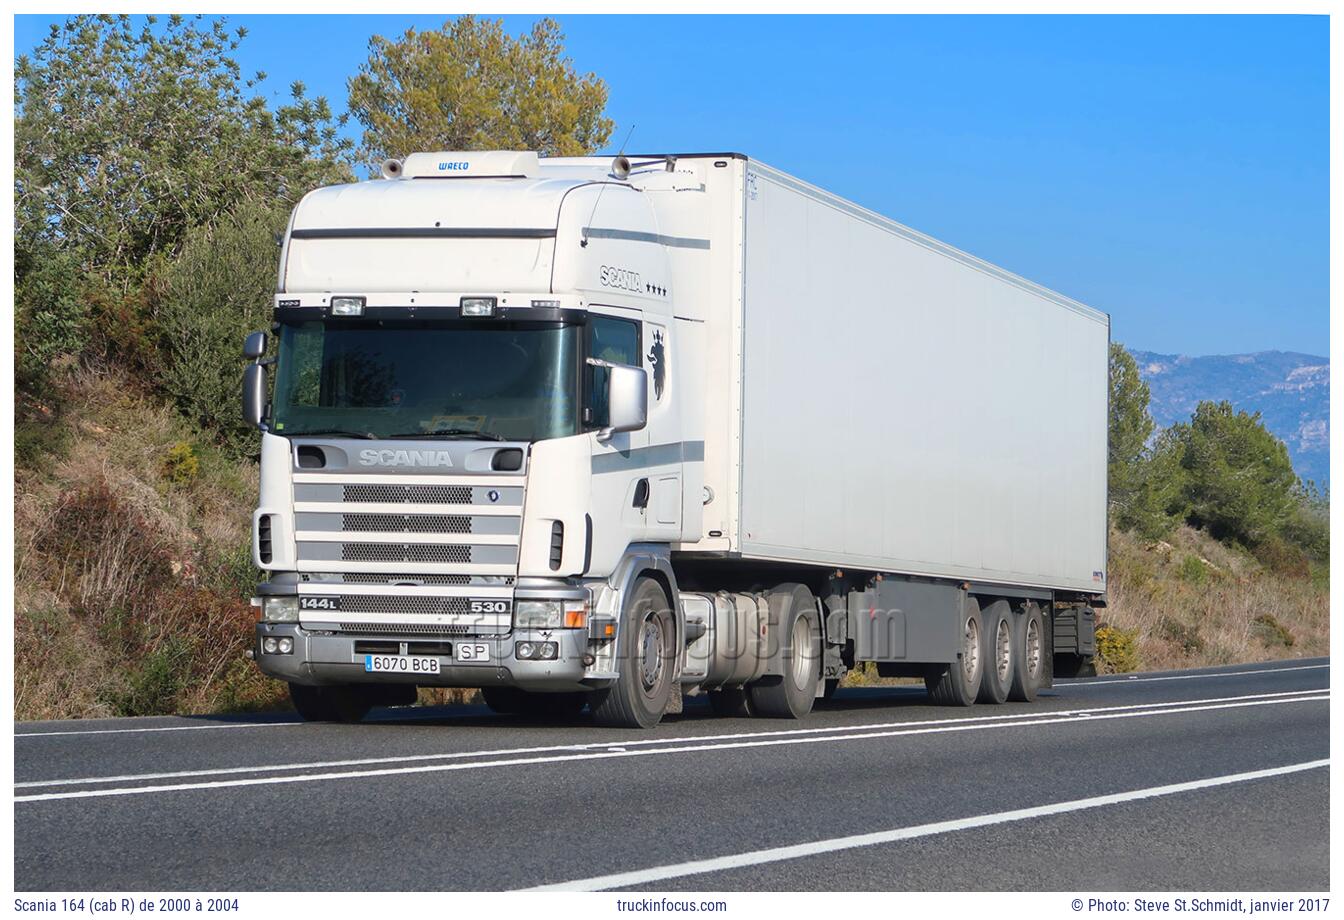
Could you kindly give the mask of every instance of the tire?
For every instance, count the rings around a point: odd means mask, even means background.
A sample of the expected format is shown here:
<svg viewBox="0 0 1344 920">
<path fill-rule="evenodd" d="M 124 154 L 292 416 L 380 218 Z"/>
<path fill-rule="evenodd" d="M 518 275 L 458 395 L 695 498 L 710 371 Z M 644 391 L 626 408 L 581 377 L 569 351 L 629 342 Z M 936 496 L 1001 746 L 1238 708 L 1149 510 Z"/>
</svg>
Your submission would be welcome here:
<svg viewBox="0 0 1344 920">
<path fill-rule="evenodd" d="M 530 692 L 514 687 L 491 687 L 480 690 L 487 706 L 493 711 L 500 714 L 542 718 L 562 719 L 576 717 L 588 702 L 588 694 L 584 692 L 538 693 Z"/>
<path fill-rule="evenodd" d="M 820 678 L 821 654 L 821 639 L 816 601 L 810 590 L 802 584 L 784 584 L 773 589 L 768 596 L 770 628 L 781 643 L 780 658 L 783 674 L 765 677 L 747 686 L 752 708 L 758 716 L 794 719 L 807 715 L 813 707 Z"/>
<path fill-rule="evenodd" d="M 745 687 L 737 686 L 710 691 L 708 697 L 711 709 L 717 716 L 736 718 L 750 718 L 753 714 L 750 696 Z"/>
<path fill-rule="evenodd" d="M 945 665 L 936 665 L 925 673 L 925 683 L 930 702 L 936 705 L 965 707 L 973 704 L 979 692 L 983 667 L 982 619 L 978 604 L 973 598 L 966 598 L 962 610 L 961 645 L 957 660 Z"/>
<path fill-rule="evenodd" d="M 290 683 L 289 687 L 291 699 L 296 710 L 304 721 L 319 722 L 340 722 L 353 723 L 361 721 L 371 708 L 371 703 L 356 687 L 344 685 L 330 686 L 312 686 Z"/>
<path fill-rule="evenodd" d="M 619 649 L 620 675 L 614 684 L 591 694 L 590 704 L 596 723 L 609 727 L 651 728 L 661 720 L 674 690 L 674 670 L 676 658 L 674 621 L 669 601 L 661 585 L 651 577 L 641 577 L 635 582 L 620 624 Z"/>
<path fill-rule="evenodd" d="M 1012 685 L 1017 655 L 1012 611 L 1008 601 L 1000 600 L 994 602 L 982 612 L 982 638 L 984 642 L 983 665 L 983 675 L 977 701 L 983 703 L 1000 704 L 1006 701 Z"/>
<path fill-rule="evenodd" d="M 1020 614 L 1014 615 L 1015 637 L 1015 646 L 1013 678 L 1007 699 L 1017 702 L 1033 702 L 1044 683 L 1046 662 L 1045 658 L 1046 648 L 1044 619 L 1037 604 L 1027 603 Z"/>
</svg>

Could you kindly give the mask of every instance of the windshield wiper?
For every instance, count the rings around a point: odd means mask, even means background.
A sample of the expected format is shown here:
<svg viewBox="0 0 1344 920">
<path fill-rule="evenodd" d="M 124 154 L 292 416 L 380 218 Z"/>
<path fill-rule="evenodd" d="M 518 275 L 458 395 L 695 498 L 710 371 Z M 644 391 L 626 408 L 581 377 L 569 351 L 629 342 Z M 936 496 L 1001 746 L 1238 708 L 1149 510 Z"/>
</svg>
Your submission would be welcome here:
<svg viewBox="0 0 1344 920">
<path fill-rule="evenodd" d="M 496 441 L 502 441 L 507 440 L 500 435 L 492 432 L 460 428 L 449 428 L 430 432 L 393 434 L 386 437 L 390 439 L 480 439 Z"/>
<path fill-rule="evenodd" d="M 320 429 L 296 432 L 284 432 L 282 433 L 293 437 L 324 436 L 340 436 L 363 439 L 377 439 L 375 435 L 371 433 L 351 430 L 333 428 L 331 429 Z"/>
</svg>

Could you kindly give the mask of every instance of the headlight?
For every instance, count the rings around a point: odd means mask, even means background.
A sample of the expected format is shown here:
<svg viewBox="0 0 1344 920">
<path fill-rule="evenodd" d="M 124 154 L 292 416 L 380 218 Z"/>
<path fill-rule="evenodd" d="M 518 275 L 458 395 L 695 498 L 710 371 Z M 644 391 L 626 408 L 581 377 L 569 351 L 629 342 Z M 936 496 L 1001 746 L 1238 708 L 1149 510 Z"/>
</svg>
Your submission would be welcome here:
<svg viewBox="0 0 1344 920">
<path fill-rule="evenodd" d="M 298 597 L 294 596 L 268 596 L 262 598 L 262 622 L 279 623 L 297 622 L 299 617 Z"/>
<path fill-rule="evenodd" d="M 519 628 L 560 628 L 562 621 L 562 603 L 558 600 L 519 600 L 515 602 L 514 619 L 514 627 Z"/>
</svg>

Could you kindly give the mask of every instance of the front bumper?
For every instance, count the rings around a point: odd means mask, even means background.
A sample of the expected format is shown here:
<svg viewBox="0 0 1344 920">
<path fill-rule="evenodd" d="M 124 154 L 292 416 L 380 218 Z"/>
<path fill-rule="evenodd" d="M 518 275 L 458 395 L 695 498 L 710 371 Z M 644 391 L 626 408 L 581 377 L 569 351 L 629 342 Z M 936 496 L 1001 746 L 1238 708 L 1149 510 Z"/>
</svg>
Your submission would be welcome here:
<svg viewBox="0 0 1344 920">
<path fill-rule="evenodd" d="M 291 623 L 256 623 L 253 656 L 263 673 L 280 680 L 307 685 L 364 683 L 414 683 L 420 686 L 469 687 L 509 686 L 532 690 L 559 691 L 593 689 L 594 683 L 583 681 L 589 640 L 587 629 L 514 630 L 506 635 L 475 637 L 441 637 L 444 642 L 486 643 L 490 648 L 490 661 L 478 663 L 457 663 L 450 654 L 432 655 L 440 660 L 440 673 L 409 675 L 365 671 L 365 652 L 356 650 L 356 643 L 379 642 L 417 643 L 427 636 L 353 635 Z M 556 641 L 560 647 L 555 660 L 518 660 L 514 654 L 516 641 Z M 290 654 L 264 653 L 262 642 L 266 637 L 291 637 L 294 649 Z"/>
</svg>

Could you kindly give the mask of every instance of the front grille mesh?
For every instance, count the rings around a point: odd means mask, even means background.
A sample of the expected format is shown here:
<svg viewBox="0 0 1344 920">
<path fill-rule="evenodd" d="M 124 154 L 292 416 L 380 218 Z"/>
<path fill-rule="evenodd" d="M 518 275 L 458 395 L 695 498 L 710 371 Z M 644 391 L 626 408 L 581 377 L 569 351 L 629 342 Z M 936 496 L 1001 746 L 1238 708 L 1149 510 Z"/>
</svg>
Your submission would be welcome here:
<svg viewBox="0 0 1344 920">
<path fill-rule="evenodd" d="M 381 543 L 342 543 L 341 548 L 341 560 L 349 562 L 397 562 L 420 563 L 471 563 L 472 546 L 451 544 L 403 544 Z"/>
<path fill-rule="evenodd" d="M 341 611 L 346 612 L 430 615 L 457 614 L 466 614 L 469 608 L 469 599 L 458 597 L 439 597 L 380 595 L 343 595 L 341 601 Z"/>
<path fill-rule="evenodd" d="M 365 584 L 383 584 L 387 585 L 406 584 L 433 586 L 465 586 L 473 584 L 473 578 L 481 578 L 481 576 L 450 574 L 393 574 L 371 573 L 331 573 L 327 574 L 301 573 L 299 578 L 305 583 Z M 515 583 L 512 576 L 498 576 L 477 582 L 482 585 L 503 586 L 511 586 Z"/>
<path fill-rule="evenodd" d="M 472 517 L 465 515 L 413 515 L 378 513 L 356 513 L 341 515 L 341 530 L 347 532 L 407 532 L 465 534 L 472 532 Z"/>
<path fill-rule="evenodd" d="M 391 636 L 412 635 L 449 635 L 454 636 L 477 635 L 500 635 L 508 632 L 508 628 L 490 629 L 479 629 L 469 626 L 441 624 L 404 624 L 400 623 L 378 624 L 350 624 L 336 624 L 335 631 L 346 634 Z"/>
<path fill-rule="evenodd" d="M 472 488 L 468 486 L 422 485 L 349 484 L 343 486 L 343 498 L 344 502 L 466 504 L 472 503 Z"/>
</svg>

